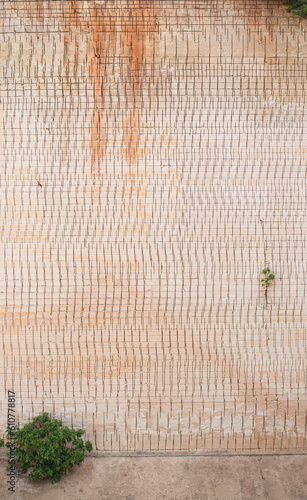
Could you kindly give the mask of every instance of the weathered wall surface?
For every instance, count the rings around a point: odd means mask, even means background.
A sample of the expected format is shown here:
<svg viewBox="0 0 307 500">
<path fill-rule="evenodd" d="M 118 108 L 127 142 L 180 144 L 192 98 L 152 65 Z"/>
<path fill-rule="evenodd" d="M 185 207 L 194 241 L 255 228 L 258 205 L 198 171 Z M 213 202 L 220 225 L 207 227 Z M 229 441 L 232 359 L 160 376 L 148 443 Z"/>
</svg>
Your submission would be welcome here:
<svg viewBox="0 0 307 500">
<path fill-rule="evenodd" d="M 84 428 L 99 450 L 168 451 L 208 450 L 299 451 L 306 449 L 306 249 L 307 224 L 306 211 L 307 134 L 306 130 L 307 22 L 286 13 L 280 2 L 231 0 L 201 1 L 29 1 L 0 2 L 0 197 L 1 207 L 0 282 L 2 429 L 6 427 L 6 390 L 16 391 L 16 415 L 21 422 L 44 410 Z M 260 284 L 261 270 L 268 264 L 277 276 L 266 303 Z"/>
</svg>

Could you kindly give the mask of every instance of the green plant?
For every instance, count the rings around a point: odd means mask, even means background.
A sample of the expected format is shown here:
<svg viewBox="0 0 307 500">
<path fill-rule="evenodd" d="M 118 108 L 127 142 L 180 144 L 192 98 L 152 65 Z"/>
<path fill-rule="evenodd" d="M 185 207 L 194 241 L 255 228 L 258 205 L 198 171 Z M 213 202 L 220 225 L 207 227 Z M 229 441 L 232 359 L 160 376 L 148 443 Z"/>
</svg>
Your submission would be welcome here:
<svg viewBox="0 0 307 500">
<path fill-rule="evenodd" d="M 288 0 L 283 4 L 289 6 L 287 10 L 287 11 L 298 15 L 301 17 L 306 18 L 307 16 L 307 0 Z"/>
<path fill-rule="evenodd" d="M 76 464 L 80 466 L 84 459 L 85 451 L 91 451 L 93 448 L 90 441 L 84 442 L 82 438 L 84 432 L 82 429 L 74 430 L 62 425 L 60 420 L 53 419 L 46 412 L 34 418 L 33 421 L 21 428 L 16 426 L 14 430 L 7 428 L 7 439 L 14 439 L 16 459 L 14 463 L 10 465 L 21 467 L 21 473 L 27 473 L 30 468 L 29 480 L 42 479 L 50 477 L 53 483 L 57 483 L 60 479 L 61 475 L 66 475 L 68 467 L 71 467 Z M 6 445 L 9 449 L 12 444 L 8 442 Z M 0 440 L 0 446 L 5 444 Z"/>
<path fill-rule="evenodd" d="M 275 275 L 271 273 L 271 271 L 269 267 L 262 269 L 262 274 L 266 276 L 261 280 L 262 284 L 262 287 L 265 287 L 265 292 L 266 304 L 267 302 L 267 294 L 269 286 L 274 282 L 275 276 Z"/>
<path fill-rule="evenodd" d="M 262 284 L 262 286 L 268 288 L 273 282 L 275 278 L 275 276 L 274 274 L 270 274 L 271 272 L 272 271 L 268 268 L 266 268 L 262 270 L 262 274 L 266 275 L 265 276 L 265 278 L 261 280 Z"/>
</svg>

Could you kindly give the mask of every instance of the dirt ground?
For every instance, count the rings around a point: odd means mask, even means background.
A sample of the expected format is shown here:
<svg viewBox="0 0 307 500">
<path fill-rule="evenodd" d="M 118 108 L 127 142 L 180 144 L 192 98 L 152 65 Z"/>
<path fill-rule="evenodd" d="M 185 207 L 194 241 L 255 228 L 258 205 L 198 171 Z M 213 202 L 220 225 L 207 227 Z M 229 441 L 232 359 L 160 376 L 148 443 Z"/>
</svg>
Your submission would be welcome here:
<svg viewBox="0 0 307 500">
<path fill-rule="evenodd" d="M 2 500 L 10 499 L 19 500 L 76 500 L 80 499 L 103 500 L 220 500 L 307 500 L 307 456 L 287 456 L 266 456 L 256 457 L 244 456 L 162 457 L 117 457 L 87 458 L 80 468 L 76 467 L 56 485 L 52 485 L 50 481 L 42 481 L 32 484 L 24 477 L 17 477 L 16 492 L 8 492 L 6 481 L 6 460 L 1 460 L 0 496 Z"/>
</svg>

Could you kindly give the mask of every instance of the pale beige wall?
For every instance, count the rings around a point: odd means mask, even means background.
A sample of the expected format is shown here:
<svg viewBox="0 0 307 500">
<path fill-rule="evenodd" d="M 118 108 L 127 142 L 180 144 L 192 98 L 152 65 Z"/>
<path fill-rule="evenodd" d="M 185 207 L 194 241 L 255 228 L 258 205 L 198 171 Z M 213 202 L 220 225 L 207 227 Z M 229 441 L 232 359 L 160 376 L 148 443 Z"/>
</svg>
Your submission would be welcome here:
<svg viewBox="0 0 307 500">
<path fill-rule="evenodd" d="M 276 2 L 222 1 L 53 1 L 2 2 L 0 42 L 0 200 L 1 208 L 0 281 L 2 428 L 6 426 L 6 390 L 16 392 L 18 419 L 22 422 L 44 409 L 70 423 L 84 426 L 98 449 L 113 451 L 158 450 L 302 451 L 305 447 L 306 389 L 306 182 L 307 136 L 306 128 L 307 22 L 285 13 L 285 7 Z M 268 263 L 277 276 L 266 306 L 260 283 L 261 271 Z"/>
</svg>

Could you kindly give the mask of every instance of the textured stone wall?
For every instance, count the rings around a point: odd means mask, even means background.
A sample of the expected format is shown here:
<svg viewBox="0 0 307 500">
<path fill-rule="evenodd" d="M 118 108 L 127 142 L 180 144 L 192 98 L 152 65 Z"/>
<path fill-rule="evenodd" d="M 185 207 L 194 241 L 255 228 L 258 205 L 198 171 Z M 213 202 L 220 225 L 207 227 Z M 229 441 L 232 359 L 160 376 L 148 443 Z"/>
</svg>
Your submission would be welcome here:
<svg viewBox="0 0 307 500">
<path fill-rule="evenodd" d="M 109 1 L 0 1 L 0 217 L 1 427 L 6 428 L 6 390 L 16 391 L 16 415 L 20 422 L 44 410 L 84 428 L 97 449 L 111 451 L 301 451 L 306 449 L 306 301 L 307 228 L 306 211 L 307 134 L 306 130 L 307 22 L 285 12 L 282 2 L 237 0 Z M 268 264 L 277 276 L 266 301 L 260 283 L 261 271 Z"/>
</svg>

